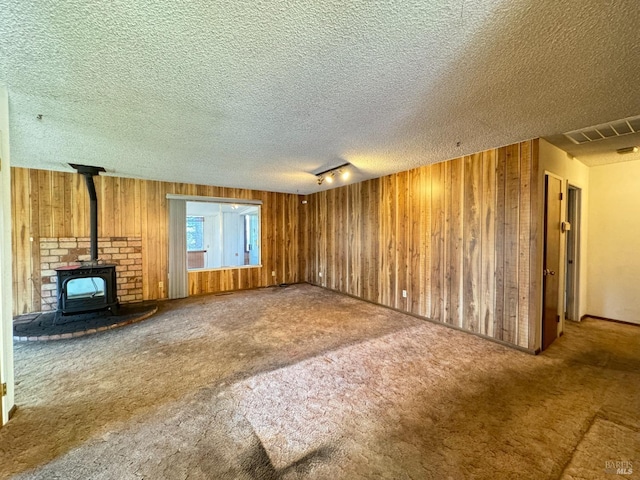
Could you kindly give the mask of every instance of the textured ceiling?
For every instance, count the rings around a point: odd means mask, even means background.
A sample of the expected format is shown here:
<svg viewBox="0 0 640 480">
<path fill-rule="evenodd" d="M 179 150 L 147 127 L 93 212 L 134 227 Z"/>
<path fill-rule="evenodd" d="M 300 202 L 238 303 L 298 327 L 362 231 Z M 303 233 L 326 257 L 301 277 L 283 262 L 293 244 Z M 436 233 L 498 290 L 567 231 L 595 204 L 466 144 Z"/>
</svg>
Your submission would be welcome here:
<svg viewBox="0 0 640 480">
<path fill-rule="evenodd" d="M 0 84 L 6 84 L 10 95 L 11 161 L 17 166 L 71 171 L 66 162 L 103 166 L 111 175 L 302 193 L 320 190 L 312 173 L 349 161 L 354 165 L 354 182 L 538 136 L 551 135 L 640 113 L 640 8 L 637 0 L 524 0 L 378 1 L 227 0 L 180 2 L 169 0 L 151 2 L 59 0 L 3 0 L 0 27 Z"/>
</svg>

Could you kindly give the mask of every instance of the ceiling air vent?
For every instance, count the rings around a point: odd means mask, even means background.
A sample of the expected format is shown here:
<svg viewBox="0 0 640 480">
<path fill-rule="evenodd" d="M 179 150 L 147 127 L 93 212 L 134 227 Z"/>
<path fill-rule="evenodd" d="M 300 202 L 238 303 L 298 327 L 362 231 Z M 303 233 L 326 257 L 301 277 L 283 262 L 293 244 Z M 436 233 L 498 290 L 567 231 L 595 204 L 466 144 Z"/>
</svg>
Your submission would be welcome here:
<svg viewBox="0 0 640 480">
<path fill-rule="evenodd" d="M 575 144 L 582 144 L 609 138 L 640 132 L 640 116 L 636 116 L 621 120 L 573 131 L 563 134 Z"/>
</svg>

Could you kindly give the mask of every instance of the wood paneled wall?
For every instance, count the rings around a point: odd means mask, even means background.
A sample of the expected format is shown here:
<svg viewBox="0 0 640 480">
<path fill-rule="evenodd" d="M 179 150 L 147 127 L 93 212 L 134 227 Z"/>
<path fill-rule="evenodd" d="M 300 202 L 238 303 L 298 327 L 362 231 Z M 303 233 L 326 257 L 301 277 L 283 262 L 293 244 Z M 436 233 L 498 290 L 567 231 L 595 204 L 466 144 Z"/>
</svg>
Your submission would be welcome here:
<svg viewBox="0 0 640 480">
<path fill-rule="evenodd" d="M 167 297 L 168 223 L 166 193 L 262 200 L 261 234 L 262 267 L 189 272 L 189 294 L 198 294 L 306 281 L 533 350 L 540 316 L 540 273 L 537 268 L 541 254 L 537 244 L 541 197 L 538 187 L 538 141 L 533 140 L 311 195 L 301 205 L 298 195 L 101 176 L 95 178 L 99 207 L 99 235 L 103 237 L 138 236 L 142 238 L 144 299 L 161 299 Z M 40 237 L 80 237 L 89 235 L 89 202 L 83 177 L 77 174 L 17 168 L 12 168 L 12 191 L 14 314 L 39 310 Z"/>
<path fill-rule="evenodd" d="M 540 273 L 536 267 L 541 253 L 537 247 L 540 194 L 538 190 L 538 140 L 532 140 L 392 175 L 310 195 L 300 211 L 301 248 L 308 253 L 300 259 L 303 280 L 380 304 L 432 319 L 532 350 L 536 347 L 536 329 L 539 322 Z"/>
<path fill-rule="evenodd" d="M 101 176 L 95 178 L 99 209 L 98 228 L 100 237 L 119 237 L 134 236 L 142 238 L 143 269 L 143 299 L 161 299 L 167 297 L 168 215 L 167 193 L 262 200 L 261 250 L 262 267 L 195 272 L 189 272 L 189 294 L 196 294 L 257 287 L 299 281 L 298 220 L 299 196 L 268 192 Z M 18 168 L 12 168 L 12 198 L 14 315 L 40 310 L 40 268 L 39 237 L 89 237 L 89 199 L 83 176 L 78 174 Z"/>
</svg>

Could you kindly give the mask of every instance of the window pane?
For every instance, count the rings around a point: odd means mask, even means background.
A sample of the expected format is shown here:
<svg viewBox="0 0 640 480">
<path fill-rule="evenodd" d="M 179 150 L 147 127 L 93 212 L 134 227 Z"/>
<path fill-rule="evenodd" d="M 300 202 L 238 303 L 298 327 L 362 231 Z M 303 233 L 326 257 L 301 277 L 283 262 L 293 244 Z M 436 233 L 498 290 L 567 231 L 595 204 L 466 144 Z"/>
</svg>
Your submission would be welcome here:
<svg viewBox="0 0 640 480">
<path fill-rule="evenodd" d="M 260 265 L 260 205 L 199 200 L 187 202 L 187 265 L 189 270 L 202 269 L 210 269 Z"/>
<path fill-rule="evenodd" d="M 204 250 L 204 217 L 191 216 L 187 216 L 186 230 L 187 230 L 187 251 L 200 250 Z"/>
</svg>

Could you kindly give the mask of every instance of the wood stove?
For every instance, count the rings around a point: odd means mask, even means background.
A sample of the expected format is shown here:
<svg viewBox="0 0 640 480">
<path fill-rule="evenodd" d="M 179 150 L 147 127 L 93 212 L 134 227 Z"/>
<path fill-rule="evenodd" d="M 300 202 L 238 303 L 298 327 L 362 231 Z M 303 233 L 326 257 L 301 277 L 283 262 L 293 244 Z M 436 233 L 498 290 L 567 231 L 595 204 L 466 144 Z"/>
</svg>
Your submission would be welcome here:
<svg viewBox="0 0 640 480">
<path fill-rule="evenodd" d="M 63 315 L 81 313 L 106 309 L 110 309 L 114 314 L 118 314 L 118 300 L 116 296 L 117 287 L 116 282 L 116 266 L 109 264 L 96 264 L 64 267 L 56 269 L 58 290 L 58 312 Z"/>
<path fill-rule="evenodd" d="M 80 265 L 56 268 L 57 282 L 57 305 L 56 320 L 62 315 L 76 314 L 109 309 L 114 315 L 118 313 L 116 266 L 111 264 L 101 264 L 98 259 L 97 197 L 93 177 L 106 170 L 101 167 L 97 167 L 71 164 L 85 179 L 90 199 L 90 227 L 91 235 L 90 252 L 91 260 Z"/>
</svg>

